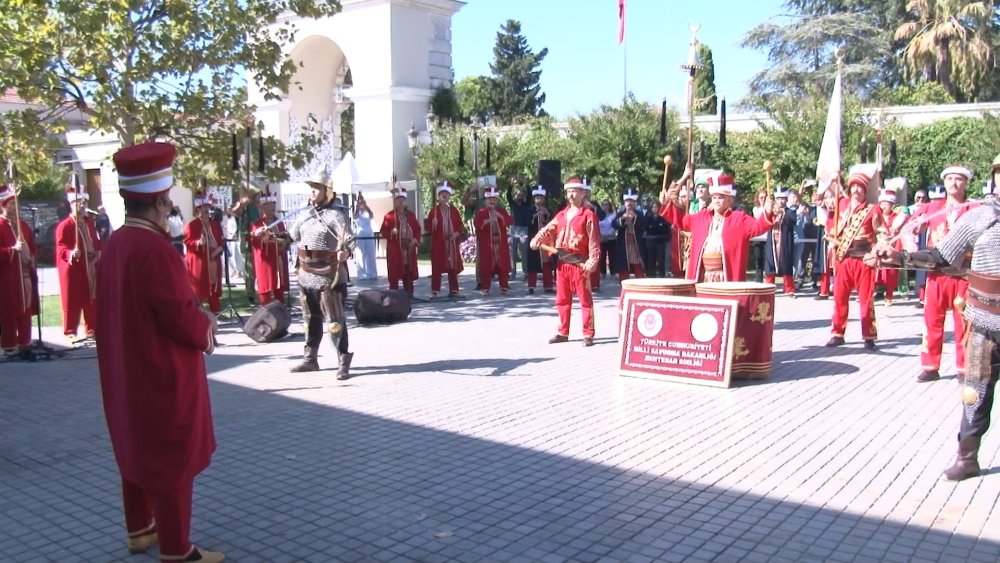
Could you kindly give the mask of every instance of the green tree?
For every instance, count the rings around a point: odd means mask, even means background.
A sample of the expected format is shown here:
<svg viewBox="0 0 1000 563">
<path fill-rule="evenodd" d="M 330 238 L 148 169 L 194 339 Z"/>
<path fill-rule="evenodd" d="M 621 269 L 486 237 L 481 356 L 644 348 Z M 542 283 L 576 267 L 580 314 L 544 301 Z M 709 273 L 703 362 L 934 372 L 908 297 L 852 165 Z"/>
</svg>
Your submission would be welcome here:
<svg viewBox="0 0 1000 563">
<path fill-rule="evenodd" d="M 715 115 L 717 111 L 718 97 L 716 92 L 714 63 L 711 49 L 703 43 L 699 45 L 699 57 L 704 68 L 696 73 L 695 84 L 695 114 L 700 115 Z"/>
<path fill-rule="evenodd" d="M 468 122 L 474 118 L 484 124 L 492 114 L 492 101 L 490 96 L 491 84 L 491 78 L 483 76 L 470 76 L 462 79 L 455 84 L 454 89 L 456 95 L 458 108 L 458 119 L 463 122 Z"/>
<path fill-rule="evenodd" d="M 538 67 L 548 53 L 548 49 L 544 48 L 536 54 L 531 49 L 521 31 L 521 24 L 515 20 L 508 20 L 497 34 L 494 50 L 494 61 L 490 66 L 493 76 L 493 81 L 488 91 L 491 98 L 494 117 L 505 123 L 513 123 L 521 118 L 543 115 L 542 109 L 545 99 L 545 94 L 541 92 L 540 79 L 541 71 Z"/>
<path fill-rule="evenodd" d="M 968 192 L 978 197 L 983 182 L 990 177 L 990 164 L 997 153 L 1000 145 L 1000 119 L 992 115 L 986 114 L 979 118 L 959 118 L 931 123 L 896 131 L 899 164 L 895 175 L 907 177 L 912 190 L 940 183 L 940 171 L 950 163 L 962 163 L 974 169 L 976 179 Z"/>
<path fill-rule="evenodd" d="M 455 90 L 449 87 L 441 87 L 436 89 L 430 103 L 431 109 L 437 118 L 439 122 L 452 121 L 460 118 L 460 111 L 457 96 Z"/>
<path fill-rule="evenodd" d="M 47 178 L 52 174 L 53 153 L 60 145 L 57 134 L 63 132 L 60 124 L 46 122 L 38 111 L 12 111 L 0 114 L 0 183 L 4 183 L 13 179 L 4 177 L 10 163 L 17 166 L 18 182 L 24 189 Z M 60 192 L 66 181 L 64 170 L 63 177 L 58 187 Z M 36 194 L 29 196 L 36 199 L 47 199 Z"/>
<path fill-rule="evenodd" d="M 790 91 L 803 96 L 808 86 L 828 88 L 836 73 L 836 51 L 841 49 L 844 64 L 842 70 L 845 89 L 865 98 L 878 87 L 899 83 L 899 75 L 890 26 L 900 20 L 905 0 L 787 0 L 784 7 L 791 13 L 781 19 L 767 21 L 751 29 L 743 38 L 741 45 L 766 51 L 769 59 L 768 67 L 755 75 L 751 82 L 752 99 L 765 101 L 768 96 Z"/>
<path fill-rule="evenodd" d="M 0 36 L 0 91 L 13 87 L 24 97 L 46 106 L 43 116 L 46 123 L 58 122 L 69 111 L 80 110 L 94 129 L 116 133 L 126 147 L 151 138 L 170 140 L 181 148 L 177 174 L 194 178 L 212 164 L 219 181 L 231 181 L 227 136 L 219 131 L 247 121 L 254 110 L 247 105 L 246 90 L 240 87 L 249 75 L 272 100 L 286 91 L 296 67 L 283 53 L 280 45 L 295 41 L 295 24 L 272 25 L 288 13 L 307 18 L 329 16 L 341 10 L 338 0 L 245 0 L 241 2 L 201 2 L 190 0 L 139 2 L 81 2 L 70 0 L 25 3 L 19 0 L 0 0 Z"/>
<path fill-rule="evenodd" d="M 962 101 L 975 99 L 980 88 L 994 64 L 994 51 L 989 39 L 991 23 L 997 16 L 993 1 L 947 0 L 910 0 L 906 5 L 909 20 L 895 28 L 895 39 L 907 42 L 902 55 L 908 77 L 939 83 L 954 98 Z"/>
<path fill-rule="evenodd" d="M 573 156 L 568 163 L 563 163 L 564 176 L 576 175 L 586 176 L 595 188 L 594 199 L 608 199 L 619 203 L 621 191 L 627 187 L 635 187 L 645 194 L 658 193 L 662 183 L 664 149 L 658 147 L 659 125 L 659 108 L 637 101 L 630 93 L 621 106 L 602 106 L 591 114 L 570 120 L 570 138 L 573 143 Z M 668 139 L 677 136 L 677 116 L 674 111 L 667 114 Z"/>
</svg>

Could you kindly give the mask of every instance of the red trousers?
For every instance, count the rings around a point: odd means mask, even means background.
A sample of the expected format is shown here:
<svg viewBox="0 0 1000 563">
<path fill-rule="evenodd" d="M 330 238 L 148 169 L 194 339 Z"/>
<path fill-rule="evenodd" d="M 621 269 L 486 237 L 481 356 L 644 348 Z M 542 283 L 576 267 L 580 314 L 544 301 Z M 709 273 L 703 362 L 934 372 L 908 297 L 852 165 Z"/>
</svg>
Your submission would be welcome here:
<svg viewBox="0 0 1000 563">
<path fill-rule="evenodd" d="M 899 282 L 899 270 L 893 269 L 879 269 L 876 278 L 876 284 L 882 284 L 885 288 L 885 299 L 888 301 L 892 301 L 894 294 Z"/>
<path fill-rule="evenodd" d="M 431 286 L 432 292 L 436 293 L 440 292 L 442 283 L 441 277 L 443 273 L 447 273 L 449 289 L 449 293 L 456 293 L 459 291 L 458 280 L 458 272 L 454 271 L 441 272 L 439 271 L 432 271 L 431 278 Z"/>
<path fill-rule="evenodd" d="M 414 293 L 414 280 L 411 275 L 407 275 L 402 278 L 403 287 L 407 294 L 412 296 Z M 396 291 L 399 287 L 400 278 L 389 276 L 389 288 Z"/>
<path fill-rule="evenodd" d="M 492 272 L 481 271 L 480 289 L 488 291 L 490 288 L 494 274 L 498 277 L 500 287 L 503 289 L 509 289 L 509 275 L 510 273 L 508 267 L 501 267 L 498 263 L 494 268 Z"/>
<path fill-rule="evenodd" d="M 94 325 L 95 318 L 93 302 L 89 302 L 79 306 L 68 306 L 64 305 L 63 310 L 64 335 L 76 335 L 80 320 L 81 312 L 83 317 L 86 334 L 93 334 L 95 330 Z"/>
<path fill-rule="evenodd" d="M 590 276 L 584 269 L 577 265 L 572 264 L 560 263 L 556 278 L 556 296 L 555 301 L 559 317 L 558 335 L 569 336 L 572 301 L 574 292 L 579 297 L 583 318 L 583 336 L 594 338 L 595 332 L 593 309 L 593 298 L 591 293 Z"/>
<path fill-rule="evenodd" d="M 542 272 L 543 288 L 548 289 L 552 288 L 553 284 L 553 272 L 551 267 L 543 266 Z M 537 272 L 527 272 L 527 286 L 533 289 L 537 284 Z"/>
<path fill-rule="evenodd" d="M 967 295 L 968 284 L 966 280 L 937 273 L 928 273 L 926 284 L 924 313 L 925 331 L 921 351 L 921 362 L 923 370 L 938 370 L 940 367 L 944 336 L 944 327 L 947 311 L 951 311 L 954 324 L 954 335 L 956 351 L 956 371 L 961 374 L 965 373 L 965 352 L 963 344 L 965 328 L 962 312 Z"/>
<path fill-rule="evenodd" d="M 831 275 L 828 273 L 824 273 L 820 275 L 819 283 L 818 294 L 822 296 L 829 296 L 831 290 L 831 286 L 830 279 Z"/>
<path fill-rule="evenodd" d="M 629 270 L 618 272 L 619 281 L 623 281 L 629 278 L 630 274 L 634 274 L 636 278 L 644 278 L 646 274 L 641 264 L 629 264 Z"/>
<path fill-rule="evenodd" d="M 31 315 L 28 313 L 23 313 L 13 310 L 9 310 L 6 308 L 0 309 L 0 349 L 9 350 L 22 346 L 22 347 L 30 345 L 31 341 Z M 13 308 L 19 309 L 22 307 L 18 306 Z"/>
<path fill-rule="evenodd" d="M 260 305 L 265 305 L 275 300 L 282 303 L 286 303 L 285 298 L 285 293 L 284 289 L 276 289 L 272 291 L 265 293 L 258 293 L 258 297 Z"/>
<path fill-rule="evenodd" d="M 167 491 L 149 491 L 123 478 L 122 483 L 123 499 L 126 527 L 130 538 L 142 535 L 154 526 L 158 536 L 161 556 L 185 556 L 191 551 L 192 546 L 189 540 L 193 487 L 193 478 L 184 479 L 175 489 Z"/>
<path fill-rule="evenodd" d="M 787 295 L 795 292 L 794 279 L 792 275 L 782 275 L 783 283 L 783 293 Z M 771 284 L 775 283 L 776 275 L 765 275 L 765 283 Z"/>
<path fill-rule="evenodd" d="M 847 257 L 837 264 L 834 285 L 834 312 L 832 328 L 832 335 L 844 338 L 849 308 L 849 299 L 852 291 L 857 290 L 860 307 L 862 331 L 862 337 L 866 340 L 876 340 L 877 336 L 873 301 L 875 274 L 875 269 L 865 265 L 861 258 Z"/>
</svg>

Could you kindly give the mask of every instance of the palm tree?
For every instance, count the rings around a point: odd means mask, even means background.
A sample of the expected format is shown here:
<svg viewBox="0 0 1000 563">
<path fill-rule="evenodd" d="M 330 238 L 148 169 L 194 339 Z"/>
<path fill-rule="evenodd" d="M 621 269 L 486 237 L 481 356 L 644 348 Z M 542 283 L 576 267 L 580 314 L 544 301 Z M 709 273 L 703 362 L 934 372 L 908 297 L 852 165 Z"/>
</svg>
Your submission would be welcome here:
<svg viewBox="0 0 1000 563">
<path fill-rule="evenodd" d="M 907 14 L 916 20 L 901 24 L 895 31 L 895 39 L 908 42 L 902 54 L 906 71 L 911 78 L 919 77 L 926 81 L 937 82 L 956 100 L 973 99 L 982 81 L 994 63 L 993 51 L 987 36 L 989 25 L 995 10 L 994 1 L 946 0 L 909 0 L 906 5 Z"/>
</svg>

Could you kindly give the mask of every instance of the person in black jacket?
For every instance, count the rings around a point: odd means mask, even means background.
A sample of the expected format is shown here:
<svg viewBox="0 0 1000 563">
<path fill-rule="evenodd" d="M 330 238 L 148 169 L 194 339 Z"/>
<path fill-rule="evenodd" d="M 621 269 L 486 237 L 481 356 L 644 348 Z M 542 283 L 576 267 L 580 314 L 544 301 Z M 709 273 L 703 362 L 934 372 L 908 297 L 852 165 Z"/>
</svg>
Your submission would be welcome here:
<svg viewBox="0 0 1000 563">
<path fill-rule="evenodd" d="M 624 206 L 616 215 L 612 223 L 617 232 L 617 237 L 612 261 L 613 271 L 617 273 L 620 281 L 627 279 L 631 273 L 637 278 L 645 277 L 646 271 L 644 263 L 646 222 L 644 216 L 637 210 L 638 192 L 635 188 L 628 188 L 623 196 Z"/>
<path fill-rule="evenodd" d="M 645 216 L 646 228 L 644 236 L 645 248 L 645 264 L 648 277 L 667 277 L 667 266 L 670 262 L 671 225 L 659 215 L 660 202 L 653 202 Z"/>
</svg>

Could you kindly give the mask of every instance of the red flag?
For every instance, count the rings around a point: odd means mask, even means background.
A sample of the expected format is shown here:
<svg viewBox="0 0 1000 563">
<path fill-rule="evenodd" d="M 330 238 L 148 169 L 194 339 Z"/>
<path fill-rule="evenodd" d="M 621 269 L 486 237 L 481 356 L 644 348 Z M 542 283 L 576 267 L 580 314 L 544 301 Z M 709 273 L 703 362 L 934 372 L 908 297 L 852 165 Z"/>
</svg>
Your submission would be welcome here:
<svg viewBox="0 0 1000 563">
<path fill-rule="evenodd" d="M 626 0 L 618 0 L 619 16 L 619 30 L 618 39 L 619 45 L 623 43 L 625 36 L 626 7 Z"/>
</svg>

